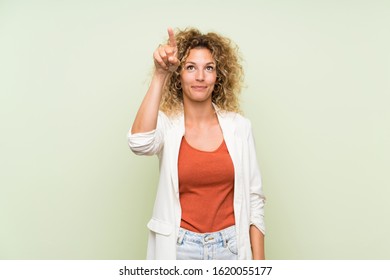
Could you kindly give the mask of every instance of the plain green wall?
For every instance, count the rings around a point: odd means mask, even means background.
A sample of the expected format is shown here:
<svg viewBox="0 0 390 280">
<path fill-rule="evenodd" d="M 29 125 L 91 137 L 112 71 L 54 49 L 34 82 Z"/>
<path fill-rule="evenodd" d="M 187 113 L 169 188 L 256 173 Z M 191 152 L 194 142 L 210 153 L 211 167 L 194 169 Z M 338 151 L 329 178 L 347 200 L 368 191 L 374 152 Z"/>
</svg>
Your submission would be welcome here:
<svg viewBox="0 0 390 280">
<path fill-rule="evenodd" d="M 240 46 L 246 73 L 246 86 L 241 97 L 245 115 L 252 120 L 267 201 L 266 210 L 267 235 L 266 240 L 266 254 L 268 259 L 390 259 L 390 181 L 388 173 L 390 164 L 390 96 L 390 3 L 384 0 L 350 1 L 284 1 L 280 0 L 258 1 L 167 0 L 163 1 L 94 1 L 90 0 L 58 1 L 40 0 L 26 1 L 0 0 L 0 7 L 0 144 L 0 259 L 144 259 L 147 237 L 146 225 L 151 213 L 158 176 L 158 165 L 156 157 L 137 157 L 128 149 L 126 135 L 147 87 L 152 67 L 152 54 L 156 46 L 166 38 L 166 27 L 196 26 L 203 31 L 217 31 L 231 38 Z"/>
</svg>

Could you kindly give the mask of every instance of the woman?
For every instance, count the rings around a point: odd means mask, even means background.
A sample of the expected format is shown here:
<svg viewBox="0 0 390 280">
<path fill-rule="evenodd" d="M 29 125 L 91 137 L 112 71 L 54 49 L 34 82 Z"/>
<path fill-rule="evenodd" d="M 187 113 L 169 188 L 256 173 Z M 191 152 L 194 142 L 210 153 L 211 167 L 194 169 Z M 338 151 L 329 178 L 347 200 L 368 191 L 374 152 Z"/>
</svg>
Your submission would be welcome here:
<svg viewBox="0 0 390 280">
<path fill-rule="evenodd" d="M 242 71 L 237 50 L 228 39 L 215 33 L 201 34 L 197 29 L 188 29 L 175 33 L 169 27 L 168 32 L 169 37 L 167 45 L 160 45 L 154 52 L 155 71 L 149 88 L 139 109 L 128 137 L 130 147 L 134 153 L 141 155 L 158 155 L 160 162 L 160 176 L 152 218 L 147 225 L 150 230 L 147 255 L 147 259 L 264 259 L 264 200 L 250 122 L 239 114 L 238 95 L 241 89 Z"/>
</svg>

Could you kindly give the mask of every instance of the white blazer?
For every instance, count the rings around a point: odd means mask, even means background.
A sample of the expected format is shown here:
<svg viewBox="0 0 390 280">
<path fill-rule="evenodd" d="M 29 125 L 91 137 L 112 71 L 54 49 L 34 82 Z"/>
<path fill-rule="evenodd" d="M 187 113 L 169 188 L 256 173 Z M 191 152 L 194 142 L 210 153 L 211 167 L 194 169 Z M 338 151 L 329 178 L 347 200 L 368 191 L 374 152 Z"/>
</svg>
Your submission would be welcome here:
<svg viewBox="0 0 390 280">
<path fill-rule="evenodd" d="M 180 145 L 185 128 L 183 114 L 177 117 L 170 118 L 162 112 L 159 112 L 157 128 L 152 131 L 144 133 L 128 134 L 128 142 L 131 149 L 136 155 L 158 155 L 160 166 L 160 175 L 152 217 L 147 225 L 150 231 L 148 244 L 147 259 L 176 259 L 176 243 L 181 220 L 181 210 L 179 197 L 178 174 L 178 157 Z M 265 199 L 262 191 L 261 178 L 258 166 L 250 121 L 237 113 L 221 111 L 216 108 L 218 118 L 228 150 L 233 162 L 235 175 L 234 188 L 234 210 L 238 249 L 238 259 L 252 259 L 249 231 L 249 226 L 254 224 L 264 235 L 265 231 L 264 218 L 264 205 Z"/>
</svg>

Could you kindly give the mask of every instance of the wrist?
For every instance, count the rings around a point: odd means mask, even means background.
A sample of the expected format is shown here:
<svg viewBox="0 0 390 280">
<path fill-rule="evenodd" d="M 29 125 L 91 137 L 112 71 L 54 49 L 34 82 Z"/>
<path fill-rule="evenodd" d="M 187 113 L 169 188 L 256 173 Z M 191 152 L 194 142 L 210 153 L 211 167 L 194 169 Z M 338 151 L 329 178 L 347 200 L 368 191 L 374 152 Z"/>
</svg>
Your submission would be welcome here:
<svg viewBox="0 0 390 280">
<path fill-rule="evenodd" d="M 168 77 L 170 73 L 171 72 L 161 69 L 155 69 L 154 74 L 153 72 L 153 77 L 157 79 L 165 81 Z"/>
</svg>

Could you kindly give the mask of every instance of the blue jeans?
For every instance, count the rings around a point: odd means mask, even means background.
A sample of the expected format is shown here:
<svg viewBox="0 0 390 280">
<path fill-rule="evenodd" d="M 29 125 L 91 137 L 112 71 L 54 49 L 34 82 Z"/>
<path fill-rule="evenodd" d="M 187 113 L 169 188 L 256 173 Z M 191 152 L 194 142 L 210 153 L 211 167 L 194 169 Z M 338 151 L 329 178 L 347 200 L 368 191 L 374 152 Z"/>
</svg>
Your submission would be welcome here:
<svg viewBox="0 0 390 280">
<path fill-rule="evenodd" d="M 236 260 L 238 253 L 236 238 L 235 226 L 232 226 L 217 232 L 207 233 L 198 233 L 186 230 L 180 227 L 177 242 L 177 259 L 180 260 Z"/>
</svg>

